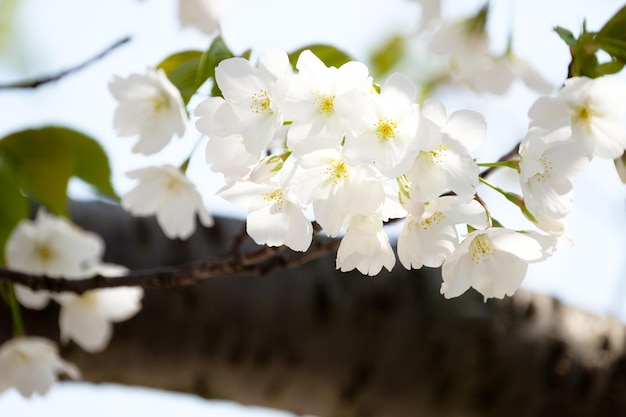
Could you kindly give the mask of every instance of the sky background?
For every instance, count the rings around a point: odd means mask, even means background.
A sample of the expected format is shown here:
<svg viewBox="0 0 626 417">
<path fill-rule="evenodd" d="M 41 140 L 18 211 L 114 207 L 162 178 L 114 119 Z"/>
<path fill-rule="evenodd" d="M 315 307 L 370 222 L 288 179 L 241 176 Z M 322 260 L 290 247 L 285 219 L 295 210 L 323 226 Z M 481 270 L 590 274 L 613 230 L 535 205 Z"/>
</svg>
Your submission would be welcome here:
<svg viewBox="0 0 626 417">
<path fill-rule="evenodd" d="M 133 40 L 98 63 L 57 83 L 30 91 L 0 91 L 0 136 L 22 129 L 52 124 L 74 128 L 99 139 L 111 157 L 114 184 L 121 195 L 134 185 L 124 174 L 131 169 L 162 163 L 181 164 L 201 135 L 190 125 L 186 136 L 180 140 L 176 139 L 160 155 L 149 157 L 129 153 L 135 138 L 117 138 L 111 128 L 115 104 L 106 86 L 114 75 L 126 76 L 132 72 L 142 72 L 172 53 L 188 49 L 206 49 L 211 39 L 191 29 L 181 29 L 176 21 L 176 0 L 20 0 L 20 6 L 0 47 L 0 83 L 54 73 L 84 61 L 123 37 L 131 35 Z M 626 187 L 619 182 L 611 161 L 594 160 L 589 168 L 575 183 L 575 209 L 568 218 L 568 233 L 575 241 L 574 247 L 541 264 L 531 265 L 523 287 L 557 296 L 564 301 L 600 314 L 626 318 Z M 267 48 L 278 47 L 290 51 L 312 43 L 330 43 L 345 50 L 360 60 L 366 60 L 370 51 L 393 33 L 414 33 L 420 14 L 419 5 L 407 0 L 320 0 L 313 2 L 286 0 L 226 0 L 227 8 L 222 23 L 224 40 L 236 54 L 250 48 L 257 54 Z M 545 1 L 533 0 L 518 1 L 494 0 L 489 29 L 497 40 L 493 49 L 501 51 L 511 30 L 516 53 L 535 66 L 556 87 L 563 82 L 569 60 L 567 48 L 551 29 L 558 24 L 577 33 L 585 17 L 590 30 L 598 29 L 623 3 L 613 0 L 586 1 L 582 0 Z M 526 111 L 538 96 L 518 83 L 503 97 L 448 89 L 438 92 L 449 112 L 463 108 L 481 111 L 488 123 L 487 138 L 476 156 L 482 162 L 496 159 L 511 148 L 525 133 L 528 123 Z M 190 164 L 189 175 L 198 183 L 208 208 L 216 213 L 244 214 L 243 209 L 232 207 L 213 194 L 223 183 L 221 175 L 211 174 L 204 163 L 202 145 Z M 68 405 L 68 395 L 90 398 L 80 385 L 71 384 L 68 389 L 55 390 L 49 398 L 31 403 L 22 402 L 15 394 L 0 394 L 0 406 L 16 407 L 13 415 L 28 416 L 40 415 L 36 404 L 45 404 L 49 416 L 56 402 Z M 484 191 L 493 214 L 511 227 L 529 228 L 515 208 L 503 203 L 503 199 Z M 475 10 L 482 1 L 443 0 L 445 18 L 459 17 Z M 421 49 L 417 46 L 412 49 L 414 57 L 405 68 L 408 76 L 419 77 L 424 68 L 419 58 Z M 492 178 L 494 183 L 513 184 L 512 176 L 500 173 Z M 75 182 L 72 187 L 73 195 L 84 196 L 84 189 Z M 60 406 L 64 417 L 80 415 Z M 150 411 L 163 410 L 155 405 Z"/>
</svg>

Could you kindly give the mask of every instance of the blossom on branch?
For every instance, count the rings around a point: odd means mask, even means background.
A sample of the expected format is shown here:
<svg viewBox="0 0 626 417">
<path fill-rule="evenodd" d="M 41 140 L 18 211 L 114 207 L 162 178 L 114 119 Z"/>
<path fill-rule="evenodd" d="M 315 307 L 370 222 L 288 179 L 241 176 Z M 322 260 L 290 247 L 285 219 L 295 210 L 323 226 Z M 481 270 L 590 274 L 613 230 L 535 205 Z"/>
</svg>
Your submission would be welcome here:
<svg viewBox="0 0 626 417">
<path fill-rule="evenodd" d="M 529 110 L 528 114 L 531 120 L 530 126 L 553 130 L 565 126 L 570 126 L 572 138 L 586 148 L 589 153 L 595 157 L 616 159 L 622 155 L 626 146 L 626 128 L 623 122 L 623 118 L 626 113 L 626 84 L 613 78 L 604 76 L 594 79 L 583 77 L 576 77 L 568 79 L 556 97 L 545 96 L 538 99 Z"/>
<path fill-rule="evenodd" d="M 357 91 L 348 92 L 335 100 L 335 107 L 338 113 L 349 121 L 349 128 L 346 133 L 343 156 L 352 163 L 372 163 L 387 177 L 394 178 L 404 173 L 411 164 L 420 150 L 428 149 L 430 144 L 421 142 L 418 137 L 418 128 L 420 120 L 419 106 L 415 103 L 416 95 L 416 86 L 405 76 L 395 72 L 387 80 L 381 90 L 380 94 Z"/>
<path fill-rule="evenodd" d="M 572 182 L 588 165 L 589 157 L 585 149 L 575 141 L 569 140 L 570 128 L 566 127 L 549 133 L 537 128 L 531 128 L 520 146 L 520 182 L 526 206 L 532 214 L 553 219 L 559 219 L 568 214 L 573 208 L 573 187 Z"/>
<path fill-rule="evenodd" d="M 169 80 L 162 69 L 156 70 L 149 67 L 145 74 L 132 74 L 126 78 L 116 76 L 109 84 L 109 89 L 114 97 L 119 103 L 114 115 L 114 126 L 119 136 L 140 136 L 132 151 L 148 155 L 153 154 L 163 149 L 171 140 L 174 135 L 181 137 L 184 133 L 188 118 L 182 98 L 178 90 Z"/>
<path fill-rule="evenodd" d="M 91 276 L 93 268 L 99 263 L 104 250 L 104 242 L 100 236 L 92 232 L 85 231 L 74 225 L 64 218 L 53 215 L 40 208 L 34 220 L 22 220 L 14 229 L 7 240 L 5 247 L 5 259 L 8 268 L 21 272 L 36 275 L 43 275 L 54 278 L 80 279 Z M 26 307 L 33 309 L 42 309 L 48 304 L 50 296 L 47 291 L 34 291 L 22 285 L 16 285 L 15 290 L 18 301 Z"/>
<path fill-rule="evenodd" d="M 215 118 L 221 119 L 223 114 L 228 114 L 224 118 L 231 122 L 223 127 L 221 137 L 230 134 L 240 134 L 243 138 L 244 144 L 247 151 L 252 154 L 258 154 L 266 148 L 283 122 L 283 118 L 273 97 L 282 93 L 279 89 L 279 80 L 292 73 L 291 66 L 286 52 L 275 49 L 264 52 L 259 58 L 258 67 L 253 67 L 248 60 L 240 57 L 225 59 L 215 68 L 215 79 L 226 101 L 215 113 Z M 203 117 L 203 110 L 198 110 L 195 115 Z"/>
<path fill-rule="evenodd" d="M 420 134 L 426 137 L 421 140 L 425 143 L 431 144 L 429 148 L 420 152 L 406 173 L 407 177 L 412 183 L 410 190 L 412 198 L 422 201 L 426 201 L 437 197 L 446 191 L 452 191 L 467 201 L 471 200 L 479 183 L 479 169 L 470 153 L 476 150 L 483 140 L 486 133 L 486 123 L 483 116 L 476 112 L 465 110 L 456 111 L 448 119 L 444 105 L 435 99 L 428 99 L 424 104 L 422 111 L 423 116 L 420 126 Z"/>
<path fill-rule="evenodd" d="M 376 275 L 381 271 L 383 267 L 390 271 L 393 269 L 396 261 L 395 255 L 389 241 L 388 237 L 383 229 L 383 223 L 381 217 L 377 215 L 366 216 L 356 215 L 351 217 L 345 236 L 341 240 L 336 259 L 336 268 L 344 272 L 356 269 L 363 274 L 372 276 Z"/>
<path fill-rule="evenodd" d="M 165 165 L 161 167 L 150 167 L 131 171 L 126 174 L 131 178 L 138 179 L 139 183 L 135 188 L 122 197 L 121 206 L 135 216 L 148 216 L 155 215 L 159 225 L 167 237 L 171 239 L 177 238 L 186 239 L 192 235 L 196 227 L 196 213 L 202 225 L 209 227 L 213 226 L 214 221 L 202 202 L 202 198 L 195 186 L 178 168 L 170 165 Z"/>
<path fill-rule="evenodd" d="M 536 233 L 519 232 L 510 229 L 493 227 L 483 230 L 476 230 L 469 234 L 443 264 L 442 272 L 443 282 L 440 290 L 446 299 L 460 296 L 472 286 L 486 298 L 502 298 L 506 295 L 512 296 L 520 286 L 525 277 L 529 263 L 538 262 L 543 260 L 557 250 L 559 242 L 556 237 L 540 235 Z"/>
<path fill-rule="evenodd" d="M 280 107 L 285 119 L 293 122 L 288 131 L 287 146 L 298 157 L 315 150 L 338 147 L 343 140 L 347 120 L 335 110 L 335 100 L 347 92 L 358 91 L 364 94 L 369 94 L 373 87 L 367 66 L 359 62 L 351 61 L 338 68 L 328 67 L 316 56 L 309 50 L 305 50 L 299 56 L 296 66 L 299 72 L 284 78 L 282 83 L 285 90 L 279 101 Z"/>
<path fill-rule="evenodd" d="M 59 357 L 57 346 L 50 340 L 40 337 L 29 336 L 11 339 L 0 346 L 0 392 L 14 387 L 23 397 L 29 397 L 36 393 L 43 395 L 47 392 L 60 374 L 65 374 L 74 379 L 80 378 L 80 373 L 77 367 Z"/>
<path fill-rule="evenodd" d="M 397 244 L 398 257 L 403 266 L 407 269 L 418 269 L 424 266 L 436 268 L 441 266 L 445 260 L 455 249 L 459 243 L 459 235 L 455 225 L 462 224 L 469 224 L 476 228 L 483 228 L 487 226 L 487 214 L 483 206 L 474 200 L 466 201 L 456 196 L 444 196 L 424 203 L 412 200 L 407 201 L 404 206 L 409 213 L 399 236 Z"/>
<path fill-rule="evenodd" d="M 280 246 L 284 245 L 295 251 L 307 251 L 312 241 L 313 230 L 310 220 L 303 214 L 303 207 L 291 200 L 285 193 L 278 178 L 272 176 L 268 178 L 259 178 L 258 182 L 247 179 L 235 182 L 222 188 L 217 194 L 232 203 L 248 207 L 248 211 L 246 223 L 247 233 L 258 244 L 264 244 L 270 246 Z"/>
<path fill-rule="evenodd" d="M 294 168 L 289 175 L 285 189 L 287 195 L 302 206 L 312 203 L 315 218 L 329 236 L 335 237 L 347 228 L 347 221 L 351 215 L 372 215 L 381 211 L 386 198 L 384 186 L 386 180 L 376 168 L 369 164 L 362 164 L 352 165 L 343 158 L 339 148 L 314 151 L 304 156 L 294 164 Z"/>
</svg>

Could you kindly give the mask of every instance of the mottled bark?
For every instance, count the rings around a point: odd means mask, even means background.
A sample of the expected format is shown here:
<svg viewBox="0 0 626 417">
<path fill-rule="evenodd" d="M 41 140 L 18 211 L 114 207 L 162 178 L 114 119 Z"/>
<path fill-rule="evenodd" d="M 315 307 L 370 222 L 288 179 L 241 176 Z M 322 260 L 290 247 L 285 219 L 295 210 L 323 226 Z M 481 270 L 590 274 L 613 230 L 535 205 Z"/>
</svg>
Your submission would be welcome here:
<svg viewBox="0 0 626 417">
<path fill-rule="evenodd" d="M 626 357 L 623 352 L 626 331 L 620 323 L 576 310 L 548 297 L 521 292 L 512 299 L 485 302 L 473 291 L 455 300 L 444 300 L 439 294 L 440 279 L 438 270 L 406 271 L 398 266 L 393 273 L 372 277 L 334 272 L 334 253 L 302 267 L 275 272 L 262 277 L 246 276 L 217 277 L 187 288 L 147 289 L 143 310 L 131 320 L 116 325 L 113 341 L 105 352 L 89 355 L 73 344 L 63 347 L 63 356 L 79 365 L 86 380 L 115 382 L 197 393 L 207 398 L 224 398 L 322 416 L 615 416 L 626 415 Z M 227 250 L 230 238 L 238 234 L 243 224 L 235 220 L 220 219 L 215 229 L 201 230 L 188 242 L 165 240 L 151 219 L 131 219 L 116 207 L 89 203 L 74 210 L 75 221 L 101 233 L 107 241 L 107 260 L 138 268 L 179 264 L 213 257 Z M 42 312 L 24 312 L 28 331 L 58 339 L 57 306 L 52 306 Z M 0 341 L 8 337 L 10 322 L 5 306 L 0 307 Z"/>
</svg>

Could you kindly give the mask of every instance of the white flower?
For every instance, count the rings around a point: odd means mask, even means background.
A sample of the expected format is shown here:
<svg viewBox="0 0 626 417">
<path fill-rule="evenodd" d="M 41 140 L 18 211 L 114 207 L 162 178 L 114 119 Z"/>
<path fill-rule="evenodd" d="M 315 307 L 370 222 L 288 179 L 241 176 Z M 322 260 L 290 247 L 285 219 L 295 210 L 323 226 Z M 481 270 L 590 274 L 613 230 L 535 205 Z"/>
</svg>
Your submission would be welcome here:
<svg viewBox="0 0 626 417">
<path fill-rule="evenodd" d="M 307 251 L 312 241 L 312 227 L 311 223 L 304 214 L 301 207 L 288 199 L 284 194 L 280 184 L 277 179 L 273 177 L 259 183 L 243 180 L 223 187 L 217 194 L 230 202 L 248 207 L 248 212 L 246 225 L 248 235 L 259 245 L 277 246 L 285 245 L 295 251 Z"/>
<path fill-rule="evenodd" d="M 573 188 L 572 181 L 587 167 L 589 160 L 586 150 L 576 142 L 569 140 L 569 128 L 561 129 L 545 133 L 541 129 L 531 128 L 520 147 L 520 181 L 526 207 L 534 215 L 555 219 L 561 218 L 568 214 L 573 208 Z M 568 135 L 563 139 L 563 134 Z"/>
<path fill-rule="evenodd" d="M 590 154 L 597 157 L 614 159 L 622 155 L 626 146 L 626 129 L 623 123 L 623 117 L 626 112 L 626 85 L 620 81 L 605 76 L 594 79 L 583 77 L 569 78 L 556 97 L 542 97 L 537 100 L 530 109 L 528 114 L 531 119 L 530 125 L 552 130 L 564 126 L 571 126 L 573 139 L 580 142 Z"/>
<path fill-rule="evenodd" d="M 338 68 L 328 67 L 316 56 L 311 51 L 307 50 L 301 53 L 296 64 L 299 73 L 285 78 L 284 82 L 286 90 L 279 103 L 285 119 L 293 121 L 288 132 L 287 146 L 298 157 L 314 150 L 339 146 L 344 136 L 346 121 L 342 116 L 335 111 L 335 100 L 343 94 L 349 91 L 360 91 L 368 94 L 372 88 L 372 79 L 369 75 L 367 66 L 358 62 L 349 62 Z"/>
<path fill-rule="evenodd" d="M 145 75 L 137 74 L 132 74 L 126 78 L 116 76 L 109 84 L 109 88 L 112 94 L 119 103 L 114 115 L 114 126 L 119 136 L 132 136 L 139 135 L 139 140 L 133 148 L 133 152 L 143 153 L 147 155 L 156 153 L 165 147 L 171 140 L 174 135 L 181 137 L 184 133 L 188 117 L 179 91 L 169 80 L 162 69 L 156 70 L 148 67 Z"/>
<path fill-rule="evenodd" d="M 381 217 L 377 215 L 367 216 L 356 215 L 351 218 L 345 235 L 342 239 L 337 253 L 336 264 L 336 268 L 344 272 L 352 270 L 356 268 L 360 273 L 372 276 L 377 275 L 384 266 L 389 272 L 394 267 L 396 260 L 387 235 L 384 231 Z"/>
<path fill-rule="evenodd" d="M 468 84 L 472 88 L 477 91 L 495 94 L 504 94 L 516 79 L 520 79 L 530 88 L 541 93 L 546 93 L 553 90 L 553 86 L 533 67 L 510 51 L 498 56 L 494 55 L 490 50 L 490 40 L 487 32 L 479 25 L 483 18 L 480 14 L 469 19 L 443 22 L 432 34 L 429 40 L 429 46 L 434 53 L 449 55 L 452 72 L 457 79 Z"/>
<path fill-rule="evenodd" d="M 366 94 L 359 91 L 353 91 L 345 94 L 335 100 L 336 110 L 349 121 L 351 127 L 347 130 L 343 152 L 345 158 L 353 163 L 369 163 L 373 162 L 382 173 L 390 178 L 394 178 L 404 173 L 415 158 L 418 152 L 426 146 L 419 141 L 417 135 L 420 117 L 419 108 L 415 103 L 416 87 L 408 78 L 396 72 L 388 78 L 383 87 L 380 94 Z"/>
<path fill-rule="evenodd" d="M 217 111 L 216 118 L 224 111 L 235 115 L 227 117 L 232 124 L 224 129 L 221 136 L 226 136 L 226 133 L 233 134 L 241 134 L 247 151 L 253 154 L 257 154 L 263 151 L 274 137 L 278 128 L 282 125 L 283 118 L 274 100 L 275 88 L 277 82 L 287 75 L 293 73 L 286 53 L 281 50 L 269 50 L 260 55 L 258 68 L 253 67 L 248 60 L 239 57 L 226 59 L 220 62 L 215 71 L 215 79 L 224 96 L 226 107 Z"/>
<path fill-rule="evenodd" d="M 186 239 L 192 235 L 196 227 L 195 217 L 197 213 L 201 223 L 207 227 L 213 226 L 213 219 L 204 206 L 200 195 L 191 181 L 176 167 L 169 165 L 165 165 L 161 167 L 150 167 L 132 171 L 126 174 L 131 178 L 139 179 L 139 184 L 122 198 L 121 206 L 135 216 L 148 216 L 156 214 L 157 221 L 166 236 L 171 239 L 177 238 Z"/>
<path fill-rule="evenodd" d="M 424 104 L 422 111 L 424 117 L 420 125 L 420 134 L 430 138 L 422 140 L 435 146 L 420 152 L 407 173 L 407 177 L 412 183 L 410 191 L 412 198 L 422 201 L 426 201 L 437 197 L 448 190 L 454 191 L 458 196 L 468 201 L 472 199 L 479 182 L 479 169 L 470 154 L 478 147 L 484 138 L 486 131 L 486 123 L 482 115 L 473 111 L 465 110 L 456 111 L 448 119 L 444 105 L 437 100 L 429 99 Z"/>
<path fill-rule="evenodd" d="M 182 26 L 191 26 L 206 34 L 211 34 L 215 32 L 219 29 L 219 21 L 223 13 L 225 4 L 225 0 L 179 0 L 179 20 Z"/>
<path fill-rule="evenodd" d="M 82 230 L 64 218 L 55 216 L 40 208 L 34 221 L 26 220 L 19 223 L 8 238 L 5 248 L 5 255 L 7 266 L 11 269 L 35 275 L 44 275 L 54 278 L 64 278 L 73 279 L 86 278 L 93 275 L 93 268 L 99 263 L 104 250 L 104 243 L 101 237 L 95 233 Z M 15 288 L 16 296 L 21 305 L 31 309 L 42 309 L 48 304 L 50 296 L 47 291 L 34 291 L 27 287 L 17 284 Z"/>
<path fill-rule="evenodd" d="M 29 397 L 35 392 L 41 395 L 45 394 L 56 380 L 59 374 L 65 374 L 74 379 L 80 378 L 80 372 L 74 365 L 67 362 L 59 357 L 56 345 L 48 339 L 30 336 L 11 339 L 0 346 L 0 392 L 15 387 L 22 396 Z"/>
<path fill-rule="evenodd" d="M 91 267 L 99 262 L 104 250 L 104 243 L 101 237 L 94 233 L 85 231 L 70 223 L 67 219 L 50 214 L 43 210 L 39 210 L 34 220 L 23 220 L 15 228 L 7 240 L 5 248 L 5 257 L 8 268 L 34 275 L 44 275 L 55 278 L 64 278 L 75 279 L 89 276 Z"/>
<path fill-rule="evenodd" d="M 313 203 L 314 214 L 317 221 L 323 228 L 329 236 L 335 236 L 345 229 L 347 219 L 352 215 L 372 215 L 380 212 L 385 201 L 384 179 L 378 170 L 371 165 L 361 164 L 353 166 L 344 160 L 338 148 L 314 151 L 301 158 L 294 166 L 293 171 L 289 174 L 285 192 L 291 200 L 303 206 Z"/>
<path fill-rule="evenodd" d="M 455 224 L 469 224 L 476 228 L 483 228 L 487 226 L 487 215 L 485 209 L 475 200 L 467 202 L 456 196 L 445 196 L 425 203 L 409 200 L 405 205 L 409 214 L 406 219 L 404 226 L 398 238 L 397 247 L 398 257 L 403 266 L 407 269 L 418 269 L 423 266 L 432 267 L 439 267 L 454 250 L 459 243 L 459 236 Z"/>
<path fill-rule="evenodd" d="M 98 352 L 105 349 L 112 335 L 112 323 L 127 320 L 138 312 L 141 308 L 141 302 L 144 292 L 142 288 L 136 287 L 120 287 L 114 288 L 99 289 L 87 291 L 80 295 L 72 293 L 62 293 L 52 296 L 61 306 L 59 317 L 59 323 L 62 342 L 66 343 L 72 338 L 80 347 L 89 352 Z M 128 269 L 120 265 L 108 264 L 100 264 L 94 269 L 94 273 L 110 278 L 122 276 L 128 274 Z"/>
<path fill-rule="evenodd" d="M 206 160 L 213 172 L 221 172 L 228 183 L 241 179 L 250 171 L 252 165 L 258 161 L 260 153 L 252 154 L 246 150 L 243 138 L 240 134 L 230 134 L 232 126 L 236 125 L 238 120 L 231 108 L 221 97 L 212 97 L 199 104 L 195 111 L 195 115 L 200 117 L 196 122 L 197 129 L 209 137 L 206 148 Z"/>
<path fill-rule="evenodd" d="M 502 298 L 506 295 L 512 295 L 519 287 L 525 277 L 529 263 L 542 261 L 554 252 L 558 242 L 555 237 L 529 233 L 525 233 L 503 228 L 491 228 L 484 230 L 476 230 L 468 235 L 453 253 L 449 255 L 443 264 L 442 273 L 443 280 L 441 292 L 446 298 L 458 297 L 472 286 L 486 298 Z"/>
<path fill-rule="evenodd" d="M 70 339 L 75 341 L 80 347 L 86 351 L 93 353 L 104 350 L 111 338 L 113 331 L 112 323 L 127 320 L 138 312 L 141 308 L 141 300 L 143 296 L 143 289 L 136 287 L 121 287 L 115 288 L 100 289 L 88 291 L 80 295 L 69 293 L 62 293 L 53 297 L 61 306 L 59 317 L 59 322 L 62 342 L 67 343 Z"/>
</svg>

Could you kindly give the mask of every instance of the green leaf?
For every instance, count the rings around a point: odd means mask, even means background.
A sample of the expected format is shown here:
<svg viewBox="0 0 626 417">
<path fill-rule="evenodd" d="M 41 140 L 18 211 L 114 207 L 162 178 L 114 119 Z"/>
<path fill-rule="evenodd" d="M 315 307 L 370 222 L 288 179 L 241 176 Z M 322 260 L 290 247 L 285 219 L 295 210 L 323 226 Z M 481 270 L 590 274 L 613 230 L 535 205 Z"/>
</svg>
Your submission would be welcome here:
<svg viewBox="0 0 626 417">
<path fill-rule="evenodd" d="M 214 78 L 215 72 L 215 67 L 223 60 L 234 56 L 221 37 L 217 36 L 212 42 L 208 50 L 204 52 L 193 50 L 179 52 L 169 56 L 157 65 L 157 68 L 163 69 L 169 79 L 177 88 L 180 92 L 185 104 L 187 104 L 191 98 L 204 83 L 210 78 Z"/>
<path fill-rule="evenodd" d="M 598 77 L 600 76 L 614 74 L 622 70 L 625 65 L 625 61 L 615 60 L 604 63 L 598 65 L 595 70 L 596 72 L 596 76 Z"/>
<path fill-rule="evenodd" d="M 598 39 L 618 39 L 626 41 L 626 6 L 624 6 L 614 15 L 607 22 L 598 33 L 597 36 Z"/>
<path fill-rule="evenodd" d="M 614 58 L 622 61 L 626 61 L 626 40 L 622 40 L 613 38 L 608 38 L 600 40 L 599 47 L 605 51 Z"/>
<path fill-rule="evenodd" d="M 374 78 L 380 78 L 389 72 L 405 56 L 407 47 L 406 38 L 403 36 L 397 35 L 399 36 L 393 36 L 373 52 L 370 60 L 371 62 L 370 69 Z"/>
<path fill-rule="evenodd" d="M 203 54 L 201 51 L 190 50 L 173 54 L 168 57 L 156 66 L 158 69 L 163 69 L 169 79 L 177 88 L 180 92 L 184 103 L 187 104 L 199 86 L 196 86 L 198 70 Z"/>
<path fill-rule="evenodd" d="M 332 66 L 339 67 L 348 62 L 353 60 L 353 58 L 343 51 L 333 46 L 322 44 L 314 44 L 312 45 L 306 46 L 290 53 L 289 58 L 290 62 L 294 69 L 296 68 L 296 64 L 300 54 L 306 50 L 310 50 L 323 62 L 328 66 Z"/>
<path fill-rule="evenodd" d="M 14 133 L 0 140 L 0 156 L 8 168 L 13 172 L 17 184 L 22 191 L 56 214 L 67 215 L 66 199 L 68 179 L 74 175 L 90 184 L 101 193 L 111 197 L 116 197 L 110 181 L 111 172 L 107 156 L 99 144 L 93 139 L 74 130 L 58 127 L 45 127 L 40 129 L 30 129 Z"/>
<path fill-rule="evenodd" d="M 67 184 L 72 172 L 71 157 L 65 145 L 54 139 L 50 140 L 36 130 L 27 130 L 7 136 L 0 141 L 0 153 L 9 167 L 15 174 L 19 187 L 27 194 L 53 212 L 62 215 L 67 215 L 66 200 L 66 194 Z"/>
<path fill-rule="evenodd" d="M 214 40 L 208 50 L 203 54 L 200 62 L 196 79 L 197 88 L 199 88 L 207 79 L 215 77 L 215 69 L 219 64 L 223 60 L 234 57 L 233 54 L 224 42 L 220 35 L 214 39 Z M 218 97 L 222 95 L 216 82 L 213 84 L 212 96 Z M 249 58 L 249 51 L 247 51 L 248 57 L 246 57 L 246 53 L 244 53 L 244 58 Z"/>
<path fill-rule="evenodd" d="M 558 26 L 553 28 L 553 29 L 558 35 L 567 45 L 571 47 L 575 47 L 577 42 L 576 38 L 575 37 L 572 32 L 564 28 Z"/>
<path fill-rule="evenodd" d="M 58 127 L 48 127 L 39 130 L 42 134 L 57 138 L 64 143 L 70 153 L 73 167 L 72 175 L 79 178 L 92 186 L 101 194 L 108 197 L 116 199 L 118 198 L 111 182 L 111 170 L 108 157 L 104 150 L 98 141 L 82 133 L 70 129 Z"/>
<path fill-rule="evenodd" d="M 0 264 L 5 265 L 4 252 L 4 248 L 7 240 L 15 226 L 23 219 L 28 218 L 30 211 L 30 206 L 28 200 L 20 191 L 16 179 L 8 165 L 4 162 L 0 155 L 0 190 L 2 190 L 2 199 L 0 199 Z"/>
</svg>

